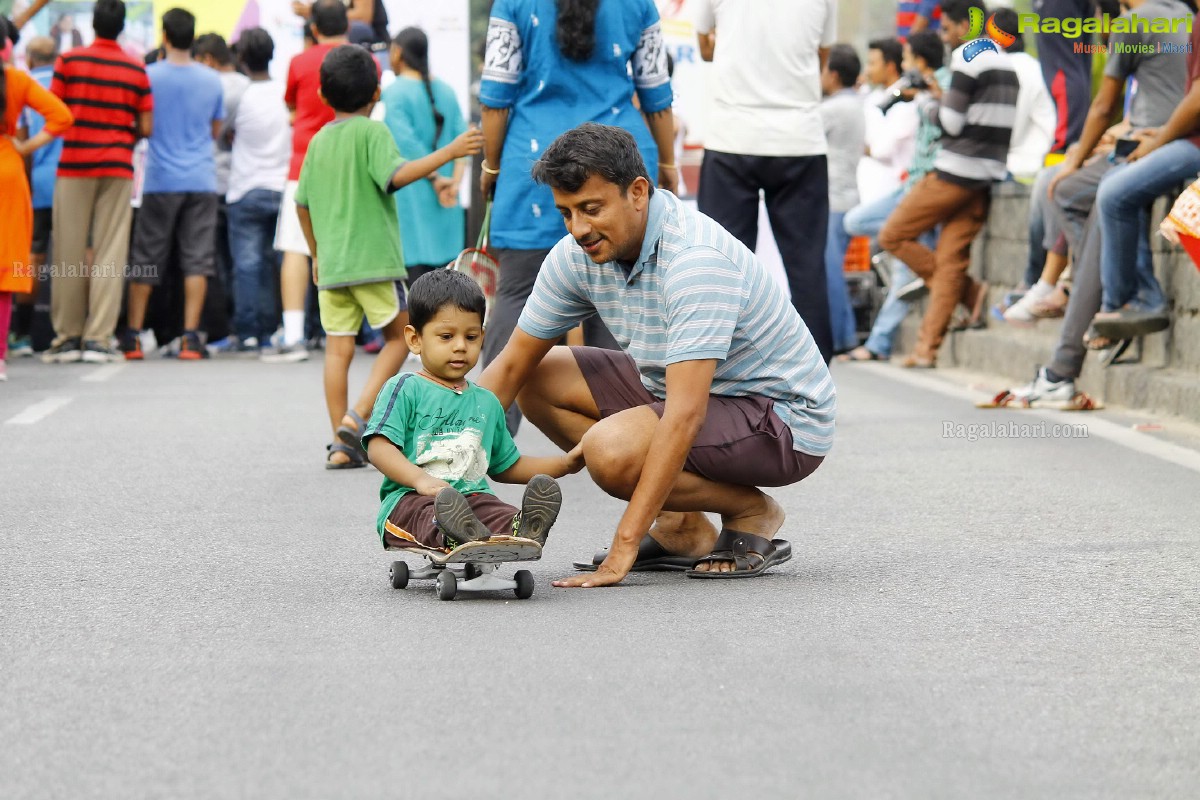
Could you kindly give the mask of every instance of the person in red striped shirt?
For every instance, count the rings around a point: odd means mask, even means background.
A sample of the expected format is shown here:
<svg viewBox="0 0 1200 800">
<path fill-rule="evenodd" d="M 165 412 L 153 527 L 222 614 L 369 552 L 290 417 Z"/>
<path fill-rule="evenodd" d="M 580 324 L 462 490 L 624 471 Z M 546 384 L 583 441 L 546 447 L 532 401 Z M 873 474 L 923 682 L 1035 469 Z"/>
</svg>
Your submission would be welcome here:
<svg viewBox="0 0 1200 800">
<path fill-rule="evenodd" d="M 144 66 L 126 54 L 116 41 L 125 24 L 125 4 L 120 0 L 97 0 L 93 13 L 95 43 L 59 56 L 50 90 L 66 103 L 77 123 L 65 136 L 55 187 L 52 224 L 54 261 L 51 288 L 51 318 L 57 337 L 42 359 L 50 364 L 77 361 L 104 362 L 117 358 L 110 345 L 120 312 L 132 214 L 130 202 L 133 176 L 132 156 L 136 141 L 151 134 L 153 99 Z M 95 263 L 86 262 L 90 231 Z"/>
</svg>

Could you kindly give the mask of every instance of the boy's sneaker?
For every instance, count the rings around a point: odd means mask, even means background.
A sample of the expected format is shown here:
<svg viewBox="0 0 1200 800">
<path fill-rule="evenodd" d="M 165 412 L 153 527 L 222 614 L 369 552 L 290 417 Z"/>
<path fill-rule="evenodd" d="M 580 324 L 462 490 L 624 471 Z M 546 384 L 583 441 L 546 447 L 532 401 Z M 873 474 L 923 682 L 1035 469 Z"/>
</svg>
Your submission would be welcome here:
<svg viewBox="0 0 1200 800">
<path fill-rule="evenodd" d="M 179 351 L 177 357 L 181 360 L 200 360 L 209 358 L 209 354 L 202 341 L 198 331 L 185 331 L 181 338 Z"/>
<path fill-rule="evenodd" d="M 0 359 L 0 382 L 4 382 L 7 381 L 6 363 L 4 359 Z"/>
<path fill-rule="evenodd" d="M 435 522 L 441 531 L 446 541 L 446 546 L 452 548 L 470 541 L 485 541 L 493 536 L 475 515 L 465 497 L 452 487 L 446 487 L 439 491 L 434 500 L 434 510 Z"/>
<path fill-rule="evenodd" d="M 248 337 L 244 340 L 232 335 L 207 345 L 207 349 L 210 355 L 215 356 L 229 355 L 228 356 L 256 355 L 260 352 L 257 337 Z"/>
<path fill-rule="evenodd" d="M 118 359 L 118 354 L 103 343 L 95 340 L 86 340 L 83 344 L 81 355 L 81 361 L 88 363 L 108 363 Z"/>
<path fill-rule="evenodd" d="M 521 509 L 514 522 L 514 535 L 531 539 L 544 546 L 550 529 L 555 522 L 561 508 L 562 496 L 560 488 L 554 479 L 544 474 L 538 474 L 530 480 L 524 492 Z"/>
<path fill-rule="evenodd" d="M 300 341 L 292 344 L 266 348 L 262 351 L 261 360 L 267 363 L 295 363 L 308 360 L 309 352 L 304 342 Z"/>
<path fill-rule="evenodd" d="M 82 356 L 81 349 L 81 339 L 77 337 L 70 337 L 49 348 L 42 356 L 43 363 L 72 363 L 79 362 Z"/>
<path fill-rule="evenodd" d="M 142 346 L 141 338 L 138 332 L 131 329 L 126 329 L 120 334 L 118 347 L 126 360 L 144 360 L 144 352 Z"/>
<path fill-rule="evenodd" d="M 1012 394 L 1018 399 L 1025 401 L 1029 404 L 1047 408 L 1064 408 L 1070 405 L 1076 393 L 1073 380 L 1068 379 L 1054 381 L 1049 378 L 1046 367 L 1040 367 L 1031 383 L 1013 390 Z"/>
<path fill-rule="evenodd" d="M 10 341 L 9 350 L 9 356 L 13 358 L 25 358 L 34 356 L 34 352 L 30 336 L 13 336 Z"/>
</svg>

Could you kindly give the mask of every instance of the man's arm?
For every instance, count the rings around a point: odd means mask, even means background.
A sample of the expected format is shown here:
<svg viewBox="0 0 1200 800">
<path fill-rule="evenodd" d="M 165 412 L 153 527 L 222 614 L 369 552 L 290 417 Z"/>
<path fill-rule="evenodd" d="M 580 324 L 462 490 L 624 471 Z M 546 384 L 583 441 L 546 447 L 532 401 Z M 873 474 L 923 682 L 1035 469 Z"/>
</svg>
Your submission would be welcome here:
<svg viewBox="0 0 1200 800">
<path fill-rule="evenodd" d="M 1134 152 L 1128 156 L 1127 161 L 1135 161 L 1164 145 L 1191 134 L 1200 122 L 1200 80 L 1191 86 L 1191 88 L 1164 125 L 1158 129 L 1155 135 L 1147 139 L 1143 139 Z"/>
<path fill-rule="evenodd" d="M 1068 176 L 1078 170 L 1093 151 L 1110 125 L 1115 110 L 1119 107 L 1123 91 L 1124 81 L 1105 74 L 1098 92 L 1089 108 L 1084 128 L 1074 150 L 1069 152 L 1049 186 L 1048 193 L 1052 197 L 1057 185 Z"/>
<path fill-rule="evenodd" d="M 706 62 L 712 62 L 715 50 L 716 38 L 716 30 L 697 34 L 698 43 L 698 47 L 701 59 Z"/>
<path fill-rule="evenodd" d="M 661 510 L 681 473 L 696 436 L 704 424 L 717 362 L 714 358 L 670 364 L 666 370 L 666 402 L 663 414 L 655 428 L 647 452 L 655 455 L 645 461 L 636 487 L 617 528 L 609 554 L 595 573 L 555 582 L 554 586 L 587 588 L 616 584 L 626 576 L 636 559 L 640 542 Z"/>
<path fill-rule="evenodd" d="M 477 383 L 495 394 L 505 409 L 510 408 L 517 395 L 546 355 L 555 344 L 554 340 L 539 339 L 516 327 L 500 355 L 484 370 Z"/>
<path fill-rule="evenodd" d="M 14 16 L 11 20 L 14 26 L 18 31 L 46 6 L 52 1 L 50 0 L 35 0 L 22 12 Z"/>
<path fill-rule="evenodd" d="M 659 112 L 644 115 L 648 126 L 658 148 L 659 156 L 659 166 L 658 185 L 674 194 L 678 189 L 678 164 L 674 164 L 674 116 L 671 107 Z"/>
<path fill-rule="evenodd" d="M 484 162 L 480 177 L 480 186 L 482 195 L 485 199 L 490 199 L 501 165 L 501 157 L 505 141 L 509 114 L 509 109 L 492 108 L 485 105 L 481 107 L 481 123 L 484 139 Z"/>
<path fill-rule="evenodd" d="M 153 111 L 143 111 L 138 114 L 137 125 L 137 134 L 139 138 L 150 138 L 153 132 Z"/>
</svg>

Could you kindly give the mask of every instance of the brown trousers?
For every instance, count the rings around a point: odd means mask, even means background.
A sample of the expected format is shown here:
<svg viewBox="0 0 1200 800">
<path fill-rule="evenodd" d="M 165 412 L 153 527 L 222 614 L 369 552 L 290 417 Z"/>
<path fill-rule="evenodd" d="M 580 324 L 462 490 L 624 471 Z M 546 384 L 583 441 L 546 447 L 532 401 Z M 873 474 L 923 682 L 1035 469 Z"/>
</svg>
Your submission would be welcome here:
<svg viewBox="0 0 1200 800">
<path fill-rule="evenodd" d="M 914 354 L 921 358 L 934 359 L 948 329 L 955 306 L 975 296 L 977 285 L 966 273 L 970 262 L 970 246 L 986 220 L 990 199 L 990 188 L 971 189 L 942 179 L 930 172 L 907 193 L 887 220 L 878 238 L 880 246 L 905 263 L 926 282 L 930 295 Z M 920 243 L 917 237 L 939 225 L 942 226 L 935 251 Z"/>
<path fill-rule="evenodd" d="M 115 330 L 120 312 L 127 261 L 132 211 L 130 203 L 132 179 L 107 177 L 103 178 L 60 178 L 56 181 L 53 208 L 53 258 L 51 292 L 51 319 L 56 335 L 55 344 L 73 336 L 100 342 L 106 346 Z M 93 268 L 87 261 L 89 232 L 94 253 Z"/>
<path fill-rule="evenodd" d="M 383 537 L 384 546 L 389 548 L 409 546 L 414 542 L 427 547 L 446 548 L 446 540 L 434 521 L 434 497 L 411 492 L 401 497 L 389 515 Z M 512 521 L 518 510 L 487 491 L 465 495 L 467 502 L 476 516 L 488 531 L 495 535 L 513 535 Z"/>
</svg>

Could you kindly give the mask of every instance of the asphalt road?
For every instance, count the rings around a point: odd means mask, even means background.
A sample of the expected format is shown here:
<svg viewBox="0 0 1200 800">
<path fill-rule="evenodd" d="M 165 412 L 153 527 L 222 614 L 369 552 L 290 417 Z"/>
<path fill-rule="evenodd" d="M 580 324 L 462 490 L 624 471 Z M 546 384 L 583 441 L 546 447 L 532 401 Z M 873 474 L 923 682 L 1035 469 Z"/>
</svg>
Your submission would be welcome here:
<svg viewBox="0 0 1200 800">
<path fill-rule="evenodd" d="M 812 479 L 779 492 L 796 558 L 759 579 L 697 582 L 678 575 L 633 575 L 619 588 L 587 591 L 551 589 L 549 582 L 608 540 L 622 507 L 580 475 L 564 480 L 565 506 L 543 560 L 532 565 L 539 586 L 531 601 L 496 594 L 439 602 L 429 583 L 392 591 L 373 526 L 380 477 L 373 470 L 323 472 L 324 416 L 319 363 L 267 367 L 251 360 L 102 366 L 13 364 L 0 396 L 0 796 L 5 798 L 730 797 L 1013 798 L 1195 797 L 1200 791 L 1200 540 L 1197 528 L 1199 454 L 1131 432 L 1122 416 L 976 411 L 960 388 L 874 364 L 838 368 L 840 427 L 834 452 Z M 946 431 L 1006 421 L 1088 424 L 1088 438 L 947 438 Z M 547 440 L 529 428 L 517 440 L 526 453 L 549 452 Z"/>
</svg>

